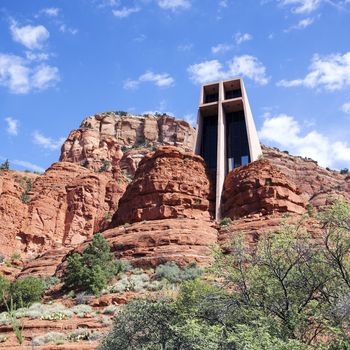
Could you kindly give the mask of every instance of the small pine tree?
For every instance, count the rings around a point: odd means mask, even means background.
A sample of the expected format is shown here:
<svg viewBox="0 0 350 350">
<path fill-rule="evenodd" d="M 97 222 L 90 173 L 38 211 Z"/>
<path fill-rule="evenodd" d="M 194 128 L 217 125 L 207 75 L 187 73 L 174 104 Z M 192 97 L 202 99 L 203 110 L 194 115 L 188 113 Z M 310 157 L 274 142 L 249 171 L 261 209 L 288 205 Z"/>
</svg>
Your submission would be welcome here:
<svg viewBox="0 0 350 350">
<path fill-rule="evenodd" d="M 2 164 L 1 162 L 0 169 L 1 170 L 9 170 L 10 168 L 10 164 L 8 159 L 6 159 Z"/>
<path fill-rule="evenodd" d="M 104 237 L 99 233 L 94 236 L 92 242 L 87 247 L 82 254 L 75 253 L 67 259 L 68 264 L 66 272 L 64 276 L 64 281 L 67 288 L 75 290 L 81 290 L 98 294 L 106 287 L 109 280 L 120 271 L 120 264 L 118 264 L 114 257 L 110 252 L 110 248 Z"/>
</svg>

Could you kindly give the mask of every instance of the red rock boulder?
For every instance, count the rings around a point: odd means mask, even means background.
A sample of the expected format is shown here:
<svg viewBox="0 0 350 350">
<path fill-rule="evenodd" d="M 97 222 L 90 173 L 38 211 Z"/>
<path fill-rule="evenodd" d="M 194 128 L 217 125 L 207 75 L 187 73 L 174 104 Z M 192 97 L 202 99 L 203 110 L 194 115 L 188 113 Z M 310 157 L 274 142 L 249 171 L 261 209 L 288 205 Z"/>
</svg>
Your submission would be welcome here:
<svg viewBox="0 0 350 350">
<path fill-rule="evenodd" d="M 305 212 L 306 203 L 297 187 L 287 176 L 275 168 L 270 161 L 264 160 L 260 160 L 236 169 L 229 173 L 225 180 L 223 194 L 223 217 L 228 217 L 235 219 L 255 214 L 265 215 L 277 212 L 291 212 L 300 214 Z"/>
<path fill-rule="evenodd" d="M 212 186 L 205 168 L 205 164 L 202 158 L 189 152 L 185 152 L 174 147 L 164 146 L 152 154 L 146 155 L 140 163 L 135 175 L 134 179 L 128 187 L 120 201 L 118 210 L 113 219 L 112 226 L 117 226 L 126 223 L 131 223 L 143 221 L 164 219 L 169 218 L 188 218 L 206 220 L 211 220 L 213 212 L 213 193 Z"/>
</svg>

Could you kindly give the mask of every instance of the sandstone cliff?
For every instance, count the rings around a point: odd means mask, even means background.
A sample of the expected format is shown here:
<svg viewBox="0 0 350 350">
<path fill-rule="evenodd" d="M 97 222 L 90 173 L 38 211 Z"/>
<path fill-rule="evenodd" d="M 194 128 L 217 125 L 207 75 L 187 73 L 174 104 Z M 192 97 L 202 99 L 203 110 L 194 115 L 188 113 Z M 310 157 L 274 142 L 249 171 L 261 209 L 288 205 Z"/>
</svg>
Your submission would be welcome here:
<svg viewBox="0 0 350 350">
<path fill-rule="evenodd" d="M 113 167 L 117 165 L 122 157 L 124 152 L 133 148 L 145 148 L 152 149 L 157 146 L 162 145 L 170 145 L 178 147 L 188 151 L 192 149 L 194 143 L 195 131 L 187 122 L 173 118 L 167 115 L 150 115 L 137 116 L 124 113 L 112 112 L 107 112 L 94 115 L 87 118 L 81 124 L 79 129 L 72 131 L 63 145 L 61 154 L 60 161 L 67 161 L 82 164 L 87 167 L 96 170 L 100 168 L 104 161 L 109 161 Z M 127 163 L 129 161 L 125 160 L 124 168 L 128 170 Z M 139 161 L 140 157 L 136 157 L 136 162 Z M 145 151 L 141 149 L 141 154 Z"/>
</svg>

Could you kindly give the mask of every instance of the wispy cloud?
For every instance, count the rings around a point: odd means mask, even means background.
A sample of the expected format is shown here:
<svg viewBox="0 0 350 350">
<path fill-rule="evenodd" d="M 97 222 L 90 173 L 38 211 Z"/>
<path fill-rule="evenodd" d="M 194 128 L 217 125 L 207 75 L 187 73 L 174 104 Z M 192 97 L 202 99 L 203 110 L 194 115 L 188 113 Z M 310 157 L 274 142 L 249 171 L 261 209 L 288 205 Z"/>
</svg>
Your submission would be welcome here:
<svg viewBox="0 0 350 350">
<path fill-rule="evenodd" d="M 191 7 L 191 4 L 189 0 L 158 0 L 158 4 L 161 8 L 166 9 L 172 10 L 172 11 L 184 9 L 187 9 Z"/>
<path fill-rule="evenodd" d="M 65 140 L 65 138 L 60 138 L 56 140 L 53 139 L 44 135 L 38 131 L 35 131 L 33 134 L 33 142 L 38 145 L 44 148 L 44 149 L 53 150 L 59 149 L 61 147 Z"/>
<path fill-rule="evenodd" d="M 48 30 L 42 25 L 35 26 L 29 25 L 23 26 L 19 26 L 17 22 L 12 19 L 10 27 L 11 34 L 14 41 L 19 43 L 31 50 L 38 49 L 42 49 L 45 43 L 50 35 Z"/>
<path fill-rule="evenodd" d="M 322 0 L 279 0 L 282 6 L 291 6 L 293 12 L 297 14 L 311 13 L 319 8 L 322 2 Z"/>
<path fill-rule="evenodd" d="M 261 85 L 265 85 L 268 83 L 269 79 L 266 74 L 266 68 L 256 57 L 248 55 L 244 55 L 242 56 L 235 56 L 229 61 L 227 69 L 225 69 L 222 63 L 217 60 L 205 61 L 188 67 L 188 71 L 191 80 L 195 83 L 201 84 L 212 81 L 224 79 L 228 79 L 233 77 L 240 76 L 248 78 Z"/>
<path fill-rule="evenodd" d="M 64 33 L 68 33 L 74 35 L 76 35 L 78 33 L 78 29 L 69 27 L 65 24 L 60 24 L 59 29 L 60 32 Z"/>
<path fill-rule="evenodd" d="M 50 54 L 42 52 L 38 52 L 26 51 L 25 54 L 26 54 L 26 58 L 30 61 L 45 61 L 49 59 L 50 58 Z"/>
<path fill-rule="evenodd" d="M 333 141 L 324 135 L 315 130 L 302 134 L 303 129 L 294 117 L 285 114 L 281 114 L 274 117 L 269 117 L 265 119 L 262 127 L 259 133 L 260 138 L 266 142 L 270 142 L 289 150 L 298 155 L 309 157 L 318 161 L 322 166 L 339 167 L 350 166 L 350 145 L 345 142 L 339 141 Z"/>
<path fill-rule="evenodd" d="M 231 50 L 233 47 L 234 46 L 224 43 L 222 43 L 215 46 L 211 47 L 211 51 L 213 54 L 217 54 L 224 53 Z"/>
<path fill-rule="evenodd" d="M 344 113 L 349 114 L 350 114 L 350 101 L 345 103 L 341 106 L 341 109 Z"/>
<path fill-rule="evenodd" d="M 251 34 L 247 33 L 241 33 L 239 32 L 235 34 L 235 41 L 237 45 L 239 45 L 243 43 L 244 42 L 249 41 L 253 39 L 253 36 Z"/>
<path fill-rule="evenodd" d="M 135 89 L 139 87 L 140 83 L 146 82 L 150 82 L 155 84 L 156 86 L 165 88 L 169 87 L 173 85 L 175 81 L 173 77 L 172 77 L 167 73 L 155 73 L 151 71 L 147 71 L 143 74 L 137 79 L 136 80 L 128 79 L 124 82 L 124 88 L 130 90 Z"/>
<path fill-rule="evenodd" d="M 129 16 L 134 13 L 141 11 L 141 8 L 137 7 L 132 7 L 126 8 L 128 7 L 124 7 L 122 8 L 117 10 L 113 10 L 112 12 L 115 17 L 121 18 L 125 18 Z"/>
<path fill-rule="evenodd" d="M 59 15 L 60 11 L 60 10 L 61 9 L 52 7 L 50 8 L 45 8 L 40 11 L 40 13 L 50 17 L 57 17 Z"/>
<path fill-rule="evenodd" d="M 312 59 L 308 74 L 303 78 L 291 80 L 287 80 L 283 79 L 276 84 L 282 87 L 294 87 L 303 86 L 309 88 L 323 89 L 331 91 L 339 90 L 350 86 L 350 52 L 343 54 L 333 54 L 323 57 L 316 54 Z"/>
<path fill-rule="evenodd" d="M 60 80 L 58 68 L 45 64 L 36 65 L 32 62 L 19 56 L 3 54 L 0 53 L 0 86 L 4 86 L 10 90 L 10 92 L 17 94 L 26 94 L 33 90 L 44 90 L 56 84 Z"/>
<path fill-rule="evenodd" d="M 315 22 L 315 18 L 313 17 L 308 17 L 299 21 L 297 24 L 294 25 L 283 31 L 287 33 L 293 30 L 302 30 L 310 26 Z"/>
<path fill-rule="evenodd" d="M 28 161 L 20 160 L 10 160 L 10 164 L 18 165 L 18 166 L 22 167 L 27 170 L 35 171 L 40 172 L 45 172 L 45 169 L 42 167 L 32 163 Z"/>
<path fill-rule="evenodd" d="M 9 135 L 16 136 L 18 135 L 19 123 L 19 121 L 11 117 L 7 117 L 6 119 L 5 117 L 5 121 L 7 125 L 6 131 Z"/>
</svg>

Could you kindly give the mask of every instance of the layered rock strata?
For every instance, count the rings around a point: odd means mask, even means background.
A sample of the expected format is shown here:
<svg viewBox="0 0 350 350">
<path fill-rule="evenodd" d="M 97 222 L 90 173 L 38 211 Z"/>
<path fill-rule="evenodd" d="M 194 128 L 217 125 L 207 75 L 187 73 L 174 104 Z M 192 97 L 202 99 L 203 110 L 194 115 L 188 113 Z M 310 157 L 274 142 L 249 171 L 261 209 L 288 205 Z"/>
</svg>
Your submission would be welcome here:
<svg viewBox="0 0 350 350">
<path fill-rule="evenodd" d="M 159 148 L 156 152 L 148 155 L 141 161 L 137 170 L 133 181 L 128 186 L 126 191 L 120 201 L 118 209 L 112 221 L 112 226 L 143 221 L 164 219 L 169 218 L 187 218 L 205 220 L 211 220 L 213 211 L 213 189 L 208 176 L 203 159 L 190 152 L 185 152 L 174 147 L 165 146 Z"/>
<path fill-rule="evenodd" d="M 67 161 L 82 164 L 89 168 L 97 170 L 100 168 L 104 161 L 110 162 L 112 166 L 116 165 L 123 156 L 123 152 L 133 148 L 148 148 L 150 151 L 154 146 L 165 145 L 170 145 L 178 147 L 184 150 L 192 150 L 194 142 L 195 131 L 187 122 L 173 118 L 167 115 L 149 115 L 136 116 L 121 112 L 108 112 L 94 115 L 87 118 L 81 124 L 79 129 L 72 131 L 62 147 L 60 161 Z"/>
<path fill-rule="evenodd" d="M 103 234 L 117 258 L 130 260 L 134 266 L 145 267 L 154 267 L 168 261 L 174 261 L 180 265 L 185 265 L 191 262 L 195 262 L 200 265 L 205 265 L 211 262 L 212 256 L 211 248 L 217 241 L 217 231 L 210 222 L 199 220 L 185 219 L 169 219 L 141 222 L 122 226 L 107 230 Z"/>
<path fill-rule="evenodd" d="M 349 200 L 350 198 L 350 174 L 341 174 L 337 171 L 326 168 L 320 167 L 317 162 L 309 158 L 297 156 L 292 156 L 275 148 L 263 147 L 264 158 L 270 160 L 276 168 L 277 168 L 282 172 L 292 181 L 297 184 L 302 195 L 307 201 L 315 207 L 319 208 L 327 204 L 332 197 L 337 197 L 342 196 Z"/>
<path fill-rule="evenodd" d="M 297 186 L 267 160 L 260 160 L 235 169 L 227 175 L 224 184 L 223 197 L 223 216 L 235 219 L 254 214 L 266 215 L 276 212 L 291 212 L 301 214 L 305 211 L 306 204 Z"/>
</svg>

